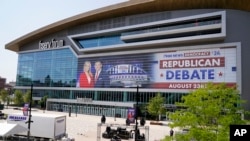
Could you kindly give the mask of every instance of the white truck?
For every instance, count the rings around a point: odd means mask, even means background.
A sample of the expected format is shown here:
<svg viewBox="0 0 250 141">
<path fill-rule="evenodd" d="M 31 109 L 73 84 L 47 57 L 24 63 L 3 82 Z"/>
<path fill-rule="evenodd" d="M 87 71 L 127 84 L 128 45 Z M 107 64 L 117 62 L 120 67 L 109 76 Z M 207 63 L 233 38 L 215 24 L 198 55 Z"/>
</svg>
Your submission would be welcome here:
<svg viewBox="0 0 250 141">
<path fill-rule="evenodd" d="M 60 139 L 66 135 L 66 116 L 64 115 L 58 115 L 46 114 L 36 113 L 32 113 L 31 121 L 34 121 L 30 123 L 30 137 L 46 138 L 49 139 L 55 140 Z M 9 114 L 7 119 L 7 123 L 14 123 L 19 124 L 27 128 L 28 128 L 28 124 L 29 116 L 24 116 L 23 113 L 12 113 L 14 114 Z M 27 136 L 27 133 L 22 133 L 20 134 L 17 135 L 23 135 Z"/>
</svg>

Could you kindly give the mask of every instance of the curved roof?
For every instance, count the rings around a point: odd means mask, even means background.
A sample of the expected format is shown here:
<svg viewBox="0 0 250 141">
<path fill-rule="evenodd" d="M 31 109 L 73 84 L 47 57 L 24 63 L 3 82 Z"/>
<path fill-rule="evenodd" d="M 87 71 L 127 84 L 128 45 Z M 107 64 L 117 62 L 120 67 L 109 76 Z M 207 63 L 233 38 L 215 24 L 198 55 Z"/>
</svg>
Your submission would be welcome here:
<svg viewBox="0 0 250 141">
<path fill-rule="evenodd" d="M 153 12 L 168 11 L 176 10 L 197 9 L 233 9 L 246 11 L 250 11 L 250 2 L 247 0 L 131 0 L 129 1 L 105 7 L 84 13 L 62 20 L 41 28 L 27 34 L 5 45 L 5 48 L 14 51 L 18 52 L 20 47 L 27 43 L 52 33 L 57 32 L 66 28 L 72 27 L 76 25 L 93 22 L 105 19 L 123 16 Z"/>
</svg>

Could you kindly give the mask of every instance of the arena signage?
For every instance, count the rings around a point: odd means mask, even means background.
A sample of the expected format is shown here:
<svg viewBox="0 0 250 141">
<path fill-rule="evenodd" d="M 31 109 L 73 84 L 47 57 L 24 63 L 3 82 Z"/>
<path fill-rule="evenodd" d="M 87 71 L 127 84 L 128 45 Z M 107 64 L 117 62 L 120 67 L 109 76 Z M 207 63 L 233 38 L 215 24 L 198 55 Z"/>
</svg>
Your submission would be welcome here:
<svg viewBox="0 0 250 141">
<path fill-rule="evenodd" d="M 157 81 L 153 86 L 161 88 L 163 87 L 169 89 L 194 89 L 204 87 L 206 83 L 210 82 L 217 83 L 221 83 L 236 84 L 236 48 L 218 48 L 216 49 L 190 50 L 183 51 L 179 51 L 168 53 L 163 53 L 155 54 L 155 57 L 158 61 L 160 63 L 155 65 L 154 69 L 157 70 L 155 74 L 156 78 L 155 80 Z"/>
<path fill-rule="evenodd" d="M 213 48 L 190 50 L 180 50 L 168 52 L 142 54 L 122 55 L 118 56 L 118 55 L 102 57 L 80 58 L 78 64 L 78 73 L 77 78 L 78 78 L 76 87 L 89 87 L 87 88 L 96 87 L 115 88 L 120 87 L 124 88 L 140 86 L 145 88 L 168 89 L 195 89 L 203 87 L 209 82 L 216 83 L 226 83 L 227 85 L 234 86 L 236 85 L 236 47 L 228 48 L 221 48 Z M 85 62 L 91 63 L 89 72 L 92 77 L 93 81 L 86 79 L 83 70 Z M 95 79 L 96 70 L 95 63 L 101 60 L 102 64 L 102 69 L 104 71 L 98 79 Z M 93 84 L 88 86 L 84 84 Z"/>
<path fill-rule="evenodd" d="M 58 48 L 64 46 L 64 40 L 58 40 L 52 39 L 51 41 L 43 42 L 44 41 L 39 41 L 39 49 L 41 50 L 45 50 L 49 49 Z"/>
<path fill-rule="evenodd" d="M 92 98 L 77 98 L 77 102 L 82 103 L 92 103 L 93 99 L 92 101 Z"/>
</svg>

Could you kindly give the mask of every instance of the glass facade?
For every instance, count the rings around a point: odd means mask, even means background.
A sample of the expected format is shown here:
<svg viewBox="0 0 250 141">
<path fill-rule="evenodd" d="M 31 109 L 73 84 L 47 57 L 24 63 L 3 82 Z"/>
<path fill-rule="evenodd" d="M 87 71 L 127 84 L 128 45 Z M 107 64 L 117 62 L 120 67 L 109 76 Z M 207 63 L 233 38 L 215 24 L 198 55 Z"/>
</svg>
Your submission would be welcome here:
<svg viewBox="0 0 250 141">
<path fill-rule="evenodd" d="M 36 97 L 42 97 L 46 95 L 48 95 L 50 99 L 51 98 L 58 99 L 56 98 L 68 99 L 87 98 L 89 98 L 96 101 L 103 101 L 122 102 L 135 102 L 136 100 L 136 92 L 118 91 L 104 91 L 92 90 L 94 91 L 88 90 L 40 90 L 33 90 L 33 96 Z M 166 104 L 174 104 L 176 101 L 179 102 L 181 101 L 181 97 L 187 93 L 166 92 L 163 92 L 159 94 L 166 98 L 165 99 Z M 159 92 L 139 92 L 138 98 L 139 96 L 138 102 L 142 104 L 144 103 L 148 103 L 150 99 L 156 96 Z"/>
<path fill-rule="evenodd" d="M 68 89 L 64 87 L 76 87 L 76 78 L 78 69 L 77 67 L 78 63 L 78 59 L 72 52 L 69 48 L 62 48 L 64 49 L 49 50 L 37 52 L 21 53 L 19 55 L 18 62 L 17 81 L 16 86 L 30 86 L 32 82 L 35 87 L 43 87 L 46 89 L 33 89 L 33 97 L 42 97 L 46 95 L 50 98 L 55 99 L 69 99 L 74 100 L 78 98 L 88 98 L 96 101 L 119 102 L 130 102 L 134 103 L 136 100 L 136 92 L 125 91 L 116 91 L 114 88 L 106 91 L 78 89 Z M 79 113 L 86 114 L 96 114 L 98 110 L 97 109 L 103 108 L 107 108 L 107 116 L 113 116 L 118 113 L 123 117 L 126 117 L 126 109 L 129 107 L 121 107 L 94 105 L 90 105 L 86 107 L 93 107 L 87 110 L 81 109 L 87 105 L 82 104 L 78 104 L 77 107 Z M 165 99 L 167 104 L 173 104 L 177 101 L 181 101 L 181 97 L 186 93 L 180 93 L 162 92 L 161 94 Z M 157 95 L 158 92 L 139 92 L 139 103 L 142 104 L 148 103 L 151 98 Z M 57 103 L 51 102 L 49 105 L 48 110 L 57 110 L 64 106 L 63 111 L 67 112 L 68 107 L 75 105 L 74 103 Z M 62 89 L 49 89 L 49 87 L 62 87 Z M 28 89 L 23 92 L 30 90 Z"/>
<path fill-rule="evenodd" d="M 34 86 L 45 87 L 75 87 L 76 85 L 77 60 L 76 56 L 72 53 L 70 49 L 66 48 L 63 49 L 51 50 L 37 52 L 25 53 L 20 53 L 19 56 L 18 61 L 17 80 L 16 85 L 19 86 L 30 86 L 32 82 Z"/>
<path fill-rule="evenodd" d="M 169 24 L 170 25 L 159 26 L 151 28 L 148 28 L 143 30 L 139 30 L 123 33 L 122 32 L 122 36 L 129 35 L 141 34 L 155 32 L 171 30 L 178 29 L 193 27 L 208 25 L 212 25 L 216 24 L 221 23 L 221 21 L 220 17 L 214 17 L 216 18 L 208 19 L 200 19 L 194 20 L 183 22 L 183 21 L 179 23 Z"/>
<path fill-rule="evenodd" d="M 78 41 L 82 48 L 89 48 L 93 47 L 106 46 L 120 44 L 124 44 L 124 42 L 120 39 L 120 35 L 114 35 L 116 36 L 111 36 L 99 37 L 87 39 L 80 40 Z"/>
<path fill-rule="evenodd" d="M 175 81 L 169 78 L 172 81 L 166 81 L 167 77 L 163 77 L 163 74 L 166 74 L 165 68 L 160 68 L 159 63 L 168 60 L 169 56 L 179 58 L 174 55 L 189 53 L 184 51 L 177 51 L 173 55 L 171 51 L 167 53 L 161 52 L 152 53 L 125 54 L 123 55 L 119 54 L 94 56 L 96 54 L 89 53 L 78 54 L 79 58 L 73 53 L 71 49 L 63 47 L 51 50 L 44 50 L 24 53 L 19 53 L 16 86 L 25 87 L 20 89 L 24 92 L 28 91 L 31 84 L 34 84 L 33 97 L 37 100 L 48 95 L 47 110 L 68 112 L 71 107 L 72 112 L 81 114 L 100 115 L 104 114 L 107 116 L 127 117 L 127 109 L 135 107 L 137 91 L 129 89 L 139 85 L 141 90 L 138 93 L 138 101 L 139 105 L 144 106 L 154 97 L 159 93 L 165 98 L 165 105 L 173 105 L 177 102 L 182 102 L 181 98 L 189 92 L 177 92 L 173 86 L 170 88 L 169 84 L 175 84 Z M 165 34 L 157 34 L 158 32 L 189 28 L 210 25 L 216 25 L 222 23 L 221 16 L 214 16 L 189 20 L 172 22 L 168 23 L 145 26 L 119 31 L 108 33 L 104 33 L 94 36 L 90 32 L 97 31 L 99 26 L 100 30 L 126 26 L 126 19 L 107 20 L 100 22 L 98 27 L 95 22 L 92 26 L 84 26 L 86 32 L 90 33 L 85 37 L 79 37 L 72 39 L 77 42 L 78 48 L 94 48 L 124 44 L 131 42 L 139 42 L 173 38 L 197 36 L 211 34 L 221 33 L 221 27 L 215 30 L 195 31 L 191 30 L 187 32 L 177 32 L 169 35 Z M 89 61 L 92 65 L 89 70 L 93 73 L 97 71 L 94 65 L 97 61 L 102 61 L 102 69 L 106 71 L 109 76 L 106 82 L 103 76 L 101 79 L 105 82 L 112 84 L 108 87 L 78 87 L 77 83 L 83 71 L 85 61 Z M 158 18 L 153 18 L 157 16 L 150 16 L 149 20 L 145 21 L 145 17 L 135 18 L 130 17 L 129 24 L 133 25 L 155 21 L 160 21 L 164 17 Z M 151 33 L 155 35 L 147 37 L 140 37 L 129 39 L 123 38 L 132 35 L 138 36 Z M 81 98 L 90 100 L 90 102 L 78 102 Z M 180 75 L 176 75 L 177 80 Z M 165 17 L 168 19 L 168 13 Z M 97 54 L 102 54 L 102 52 L 98 52 Z M 117 47 L 117 52 L 120 50 Z M 162 89 L 167 90 L 162 92 Z M 161 90 L 157 91 L 159 87 Z M 150 89 L 153 91 L 146 91 Z M 89 55 L 92 57 L 87 57 Z"/>
<path fill-rule="evenodd" d="M 125 102 L 136 103 L 136 92 L 118 91 L 98 91 L 80 90 L 76 90 L 71 92 L 67 90 L 45 90 L 41 91 L 37 90 L 34 90 L 34 96 L 37 97 L 38 95 L 41 96 L 39 93 L 45 93 L 50 95 L 50 98 L 55 99 L 61 98 L 64 99 L 70 99 L 75 100 L 78 98 L 88 98 L 95 101 L 120 102 Z M 72 111 L 70 112 L 75 113 L 81 114 L 98 115 L 103 115 L 103 114 L 110 117 L 118 116 L 119 117 L 126 118 L 127 116 L 127 110 L 129 107 L 122 106 L 108 105 L 96 105 L 90 102 L 88 103 L 83 103 L 73 102 L 72 100 L 72 103 L 60 101 L 52 101 L 54 102 L 49 102 L 47 109 L 48 110 L 56 111 L 69 112 L 69 108 L 71 107 Z M 180 93 L 162 92 L 161 94 L 165 99 L 166 104 L 173 104 L 176 102 L 180 102 L 182 97 L 183 96 L 187 94 L 188 93 Z M 138 104 L 142 105 L 149 102 L 150 99 L 154 97 L 159 93 L 157 92 L 139 92 Z"/>
<path fill-rule="evenodd" d="M 187 21 L 182 21 L 174 23 L 170 23 L 165 25 L 159 25 L 151 27 L 134 30 L 125 32 L 115 35 L 100 36 L 98 37 L 92 38 L 78 39 L 77 41 L 79 44 L 81 48 L 86 48 L 99 47 L 106 46 L 123 44 L 125 43 L 121 38 L 122 36 L 133 35 L 144 34 L 156 32 L 172 30 L 187 28 L 194 27 L 209 25 L 213 25 L 221 23 L 221 17 L 217 16 L 219 17 L 211 17 L 203 19 L 194 19 Z M 146 38 L 143 40 L 135 40 L 136 42 L 141 41 L 155 40 L 159 39 L 184 37 L 191 36 L 208 34 L 220 33 L 222 31 L 218 30 L 214 30 L 216 31 L 211 31 L 201 32 L 201 31 L 189 33 L 184 33 L 176 35 L 165 36 L 161 37 L 150 38 Z M 125 41 L 128 42 L 135 42 L 133 41 Z"/>
</svg>

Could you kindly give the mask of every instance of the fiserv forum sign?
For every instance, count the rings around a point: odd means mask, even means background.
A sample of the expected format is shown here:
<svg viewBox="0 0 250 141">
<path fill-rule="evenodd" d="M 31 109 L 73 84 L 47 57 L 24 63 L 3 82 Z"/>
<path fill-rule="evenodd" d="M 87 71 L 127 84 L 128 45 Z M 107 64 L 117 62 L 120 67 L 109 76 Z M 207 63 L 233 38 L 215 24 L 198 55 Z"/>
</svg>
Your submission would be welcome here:
<svg viewBox="0 0 250 141">
<path fill-rule="evenodd" d="M 56 48 L 63 47 L 64 45 L 64 40 L 57 40 L 53 39 L 50 41 L 45 41 L 47 42 L 41 41 L 39 41 L 39 48 L 40 50 L 44 50 Z"/>
</svg>

